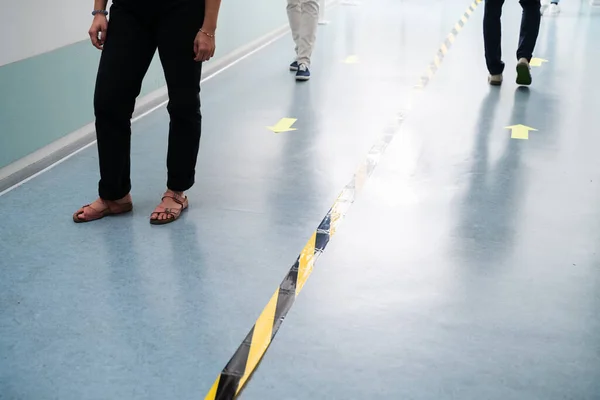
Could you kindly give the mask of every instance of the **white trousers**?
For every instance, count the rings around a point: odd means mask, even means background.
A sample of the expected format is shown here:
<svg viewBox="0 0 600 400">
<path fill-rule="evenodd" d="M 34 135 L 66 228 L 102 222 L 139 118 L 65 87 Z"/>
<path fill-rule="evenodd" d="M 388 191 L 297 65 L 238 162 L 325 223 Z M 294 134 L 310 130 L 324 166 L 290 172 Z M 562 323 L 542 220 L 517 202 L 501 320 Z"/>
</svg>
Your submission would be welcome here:
<svg viewBox="0 0 600 400">
<path fill-rule="evenodd" d="M 299 64 L 303 63 L 309 66 L 313 48 L 315 42 L 319 16 L 319 4 L 318 0 L 287 0 L 287 13 L 294 41 L 296 46 L 295 50 L 297 56 L 296 60 Z"/>
</svg>

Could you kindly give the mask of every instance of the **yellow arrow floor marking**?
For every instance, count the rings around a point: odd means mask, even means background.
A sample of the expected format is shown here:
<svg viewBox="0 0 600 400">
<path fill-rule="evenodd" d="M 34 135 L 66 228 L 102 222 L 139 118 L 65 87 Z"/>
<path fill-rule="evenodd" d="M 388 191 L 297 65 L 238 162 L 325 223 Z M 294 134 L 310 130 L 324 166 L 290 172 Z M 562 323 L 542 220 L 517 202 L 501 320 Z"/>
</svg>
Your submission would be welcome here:
<svg viewBox="0 0 600 400">
<path fill-rule="evenodd" d="M 349 64 L 354 64 L 358 63 L 358 56 L 356 55 L 350 55 L 352 56 L 348 56 L 344 61 L 344 63 Z"/>
<path fill-rule="evenodd" d="M 297 128 L 291 128 L 291 126 L 298 120 L 294 118 L 282 118 L 273 126 L 269 126 L 266 128 L 276 133 L 278 133 L 297 130 L 295 129 Z"/>
<path fill-rule="evenodd" d="M 529 132 L 530 131 L 537 131 L 537 129 L 520 124 L 516 124 L 518 125 L 514 125 L 505 127 L 505 129 L 511 129 L 511 138 L 513 139 L 517 139 L 528 140 Z"/>
<path fill-rule="evenodd" d="M 548 60 L 540 58 L 532 58 L 530 61 L 530 66 L 534 67 L 538 67 L 542 66 L 543 63 L 548 62 Z"/>
</svg>

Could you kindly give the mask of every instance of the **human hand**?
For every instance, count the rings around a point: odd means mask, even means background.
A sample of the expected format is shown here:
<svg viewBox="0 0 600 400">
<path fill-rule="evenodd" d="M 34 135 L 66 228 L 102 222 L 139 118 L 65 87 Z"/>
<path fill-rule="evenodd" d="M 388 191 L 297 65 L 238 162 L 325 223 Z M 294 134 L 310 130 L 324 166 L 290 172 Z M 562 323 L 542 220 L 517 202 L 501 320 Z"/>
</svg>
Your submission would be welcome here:
<svg viewBox="0 0 600 400">
<path fill-rule="evenodd" d="M 194 53 L 195 55 L 194 60 L 198 62 L 207 61 L 214 56 L 216 46 L 215 45 L 215 39 L 214 34 L 206 33 L 202 30 L 198 32 L 194 41 Z"/>
<path fill-rule="evenodd" d="M 106 16 L 102 14 L 95 14 L 92 24 L 88 32 L 93 46 L 102 51 L 106 38 L 108 23 Z"/>
</svg>

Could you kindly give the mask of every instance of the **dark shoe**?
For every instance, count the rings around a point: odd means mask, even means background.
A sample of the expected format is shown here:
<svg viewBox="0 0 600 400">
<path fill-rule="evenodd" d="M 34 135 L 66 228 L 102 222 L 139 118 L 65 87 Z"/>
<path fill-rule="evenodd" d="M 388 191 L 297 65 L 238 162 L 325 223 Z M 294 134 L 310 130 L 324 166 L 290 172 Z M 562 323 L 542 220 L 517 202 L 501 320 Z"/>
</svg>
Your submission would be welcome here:
<svg viewBox="0 0 600 400">
<path fill-rule="evenodd" d="M 532 79 L 529 62 L 525 58 L 521 58 L 518 62 L 516 67 L 517 73 L 516 83 L 519 85 L 524 85 L 528 86 L 532 83 Z"/>
</svg>

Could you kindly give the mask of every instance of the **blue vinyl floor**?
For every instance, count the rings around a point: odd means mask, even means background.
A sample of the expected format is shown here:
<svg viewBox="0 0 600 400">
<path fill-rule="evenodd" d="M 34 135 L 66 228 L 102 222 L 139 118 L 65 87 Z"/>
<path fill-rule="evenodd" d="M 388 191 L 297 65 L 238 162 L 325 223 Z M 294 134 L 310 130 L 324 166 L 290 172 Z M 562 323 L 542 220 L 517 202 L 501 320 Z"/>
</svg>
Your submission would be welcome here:
<svg viewBox="0 0 600 400">
<path fill-rule="evenodd" d="M 513 81 L 520 12 L 518 1 L 505 2 L 503 21 L 503 53 L 507 66 L 503 86 L 490 88 L 482 52 L 482 3 L 470 17 L 427 87 L 418 95 L 403 125 L 326 251 L 240 398 L 249 400 L 374 399 L 596 400 L 600 398 L 600 100 L 600 82 L 594 78 L 600 61 L 600 9 L 578 0 L 562 0 L 560 16 L 543 19 L 535 57 L 546 60 L 533 69 L 533 86 L 519 90 Z M 155 227 L 147 222 L 164 189 L 167 112 L 162 108 L 133 123 L 132 172 L 135 211 L 130 215 L 75 226 L 71 213 L 95 198 L 98 174 L 95 145 L 0 197 L 0 400 L 198 399 L 204 397 L 344 185 L 397 112 L 405 108 L 421 75 L 470 2 L 463 0 L 369 0 L 354 6 L 338 5 L 327 14 L 331 24 L 320 26 L 310 82 L 298 84 L 287 69 L 294 52 L 289 34 L 203 84 L 203 133 L 195 187 L 189 192 L 190 208 L 177 224 Z M 295 131 L 276 134 L 266 129 L 282 118 L 296 118 Z M 510 125 L 531 126 L 528 140 L 511 139 Z"/>
</svg>

